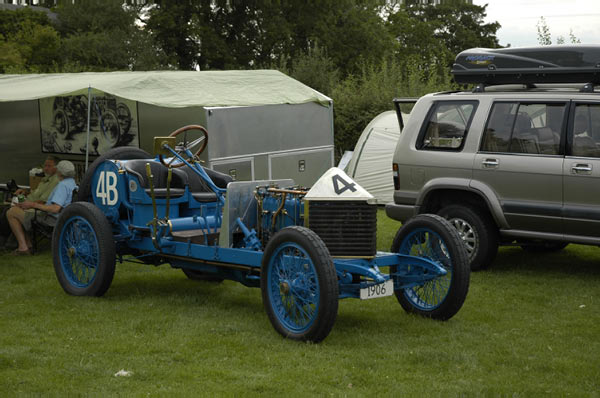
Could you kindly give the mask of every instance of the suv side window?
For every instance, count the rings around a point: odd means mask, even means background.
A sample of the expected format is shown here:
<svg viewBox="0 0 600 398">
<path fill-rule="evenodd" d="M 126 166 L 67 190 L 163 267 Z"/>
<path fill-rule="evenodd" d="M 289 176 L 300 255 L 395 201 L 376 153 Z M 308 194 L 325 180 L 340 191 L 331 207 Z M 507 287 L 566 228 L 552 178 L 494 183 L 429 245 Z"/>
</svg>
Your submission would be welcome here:
<svg viewBox="0 0 600 398">
<path fill-rule="evenodd" d="M 477 103 L 476 101 L 440 101 L 435 104 L 429 115 L 425 128 L 417 145 L 419 149 L 459 150 L 462 146 L 472 119 Z"/>
<path fill-rule="evenodd" d="M 572 141 L 572 148 L 571 152 L 573 156 L 592 157 L 600 157 L 600 104 L 576 104 L 575 109 L 572 128 L 573 135 Z"/>
<path fill-rule="evenodd" d="M 501 102 L 493 105 L 485 130 L 480 151 L 493 152 L 538 154 L 559 155 L 560 138 L 566 107 L 566 103 L 535 103 Z"/>
</svg>

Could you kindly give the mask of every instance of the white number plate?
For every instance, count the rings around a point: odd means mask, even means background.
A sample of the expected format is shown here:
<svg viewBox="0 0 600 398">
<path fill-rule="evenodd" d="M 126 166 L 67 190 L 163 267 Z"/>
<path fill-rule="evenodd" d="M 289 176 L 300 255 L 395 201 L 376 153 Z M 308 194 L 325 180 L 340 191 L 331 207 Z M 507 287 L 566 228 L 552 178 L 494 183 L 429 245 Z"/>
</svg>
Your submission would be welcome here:
<svg viewBox="0 0 600 398">
<path fill-rule="evenodd" d="M 394 289 L 393 284 L 393 280 L 390 279 L 383 283 L 371 286 L 366 288 L 360 289 L 360 298 L 361 300 L 376 298 L 389 296 L 393 294 Z"/>
</svg>

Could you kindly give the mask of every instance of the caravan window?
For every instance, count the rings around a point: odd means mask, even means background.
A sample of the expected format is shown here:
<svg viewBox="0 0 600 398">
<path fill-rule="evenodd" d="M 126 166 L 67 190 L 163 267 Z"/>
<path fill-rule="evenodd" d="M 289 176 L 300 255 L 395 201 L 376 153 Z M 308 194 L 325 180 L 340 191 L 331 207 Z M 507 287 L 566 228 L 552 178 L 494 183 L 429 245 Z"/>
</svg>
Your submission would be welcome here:
<svg viewBox="0 0 600 398">
<path fill-rule="evenodd" d="M 440 101 L 435 103 L 430 112 L 419 141 L 418 146 L 419 149 L 460 150 L 463 146 L 477 103 L 476 101 Z"/>
</svg>

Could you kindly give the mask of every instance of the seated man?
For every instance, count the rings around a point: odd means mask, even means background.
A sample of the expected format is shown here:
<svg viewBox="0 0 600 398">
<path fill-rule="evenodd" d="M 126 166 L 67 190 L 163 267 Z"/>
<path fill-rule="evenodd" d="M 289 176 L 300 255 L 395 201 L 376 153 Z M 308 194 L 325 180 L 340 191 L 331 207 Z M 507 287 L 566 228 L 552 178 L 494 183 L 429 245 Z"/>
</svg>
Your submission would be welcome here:
<svg viewBox="0 0 600 398">
<path fill-rule="evenodd" d="M 56 169 L 59 159 L 54 156 L 48 156 L 43 166 L 44 176 L 34 191 L 28 192 L 23 189 L 18 189 L 15 193 L 15 195 L 23 194 L 27 194 L 26 200 L 28 201 L 44 203 L 48 198 L 50 194 L 59 181 L 56 173 L 57 169 Z"/>
<path fill-rule="evenodd" d="M 52 156 L 48 156 L 43 165 L 43 170 L 45 175 L 35 190 L 34 190 L 29 193 L 22 189 L 18 189 L 15 193 L 15 195 L 24 194 L 28 194 L 25 200 L 32 202 L 37 202 L 43 204 L 46 202 L 52 191 L 55 188 L 59 181 L 56 172 L 56 167 L 59 161 L 58 157 Z M 0 213 L 0 237 L 7 238 L 10 234 L 11 230 L 9 226 L 6 214 L 7 208 Z"/>
<path fill-rule="evenodd" d="M 69 161 L 64 160 L 59 162 L 57 166 L 58 184 L 51 193 L 45 204 L 41 204 L 33 201 L 26 201 L 15 206 L 8 210 L 7 217 L 10 227 L 18 243 L 18 247 L 13 253 L 17 255 L 30 254 L 30 242 L 24 231 L 31 229 L 31 222 L 35 215 L 35 209 L 43 211 L 41 221 L 49 225 L 54 225 L 59 212 L 72 201 L 72 195 L 76 185 L 73 177 L 75 173 L 74 165 Z"/>
</svg>

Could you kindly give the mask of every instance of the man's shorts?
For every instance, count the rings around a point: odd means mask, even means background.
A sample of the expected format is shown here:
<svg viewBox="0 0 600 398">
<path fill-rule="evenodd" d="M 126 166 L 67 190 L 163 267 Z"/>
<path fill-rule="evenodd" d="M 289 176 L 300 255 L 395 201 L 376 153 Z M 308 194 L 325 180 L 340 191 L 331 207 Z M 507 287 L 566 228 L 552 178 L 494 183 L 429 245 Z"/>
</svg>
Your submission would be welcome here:
<svg viewBox="0 0 600 398">
<path fill-rule="evenodd" d="M 36 217 L 36 222 L 40 224 L 52 227 L 55 226 L 57 219 L 53 216 L 46 212 L 41 211 L 37 210 L 37 217 L 36 214 L 36 210 L 32 209 L 24 210 L 16 206 L 13 206 L 8 210 L 7 215 L 10 214 L 14 217 L 18 219 L 21 223 L 26 231 L 31 231 L 32 220 Z"/>
</svg>

